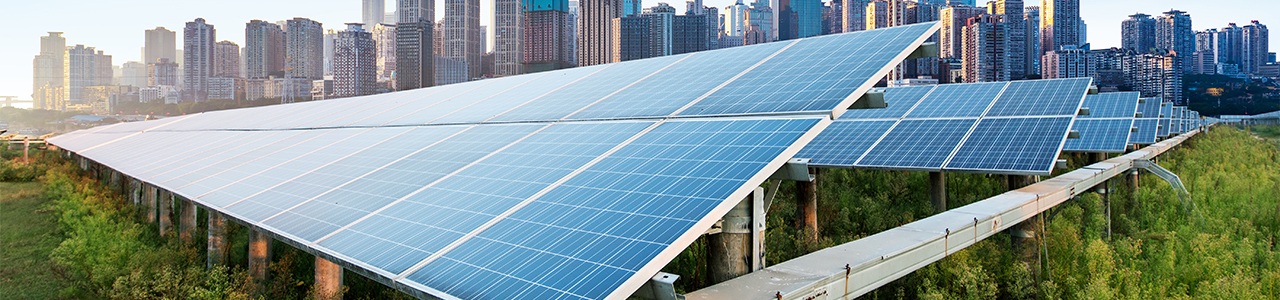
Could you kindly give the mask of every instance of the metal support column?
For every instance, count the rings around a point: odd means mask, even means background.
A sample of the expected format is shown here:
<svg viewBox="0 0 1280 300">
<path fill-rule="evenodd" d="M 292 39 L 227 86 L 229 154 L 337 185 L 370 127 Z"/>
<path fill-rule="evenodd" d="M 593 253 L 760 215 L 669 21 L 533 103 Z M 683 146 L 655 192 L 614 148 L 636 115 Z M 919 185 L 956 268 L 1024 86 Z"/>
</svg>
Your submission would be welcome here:
<svg viewBox="0 0 1280 300">
<path fill-rule="evenodd" d="M 930 192 L 929 194 L 934 208 L 935 213 L 940 213 L 947 210 L 946 189 L 945 173 L 941 172 L 929 172 Z"/>
</svg>

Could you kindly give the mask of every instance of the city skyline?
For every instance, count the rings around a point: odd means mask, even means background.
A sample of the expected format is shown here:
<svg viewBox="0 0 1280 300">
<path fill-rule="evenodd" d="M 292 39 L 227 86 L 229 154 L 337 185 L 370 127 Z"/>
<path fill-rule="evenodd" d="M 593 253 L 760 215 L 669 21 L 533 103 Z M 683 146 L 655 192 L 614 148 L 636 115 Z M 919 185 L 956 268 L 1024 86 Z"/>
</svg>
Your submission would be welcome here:
<svg viewBox="0 0 1280 300">
<path fill-rule="evenodd" d="M 237 1 L 218 3 L 228 9 L 219 8 L 201 9 L 199 14 L 183 13 L 192 10 L 171 9 L 175 13 L 167 13 L 165 7 L 173 7 L 172 3 L 157 1 L 144 1 L 126 8 L 92 2 L 73 1 L 59 5 L 77 5 L 84 8 L 66 13 L 63 20 L 54 20 L 49 13 L 37 13 L 1 18 L 14 29 L 0 35 L 14 42 L 0 48 L 0 64 L 7 72 L 0 74 L 0 95 L 17 96 L 21 99 L 29 99 L 31 95 L 31 57 L 39 53 L 39 38 L 49 31 L 64 32 L 69 47 L 79 44 L 98 49 L 114 57 L 113 64 L 120 65 L 132 61 L 141 61 L 145 30 L 163 27 L 173 31 L 180 31 L 185 23 L 199 17 L 219 26 L 217 41 L 227 40 L 244 46 L 244 25 L 254 18 L 273 22 L 300 17 L 315 20 L 328 29 L 341 29 L 346 22 L 360 22 L 362 1 L 354 0 L 310 1 L 305 5 L 297 5 L 296 1 L 262 2 Z M 1230 1 L 1241 4 L 1142 0 L 1119 3 L 1103 2 L 1099 0 L 1081 0 L 1081 17 L 1089 26 L 1088 38 L 1095 49 L 1121 46 L 1120 23 L 1134 13 L 1158 14 L 1171 9 L 1186 11 L 1192 16 L 1194 30 L 1225 27 L 1229 23 L 1245 24 L 1255 19 L 1264 24 L 1280 24 L 1280 17 L 1262 13 L 1254 15 L 1224 10 L 1219 7 L 1248 7 L 1248 13 L 1280 10 L 1280 3 L 1258 3 L 1254 1 Z M 49 11 L 49 4 L 37 3 L 17 3 L 12 11 Z M 481 1 L 481 25 L 490 25 L 492 16 L 492 1 Z M 95 15 L 123 15 L 134 12 L 145 17 L 121 18 L 105 22 Z M 707 0 L 704 5 L 722 8 L 733 4 L 736 0 Z M 667 1 L 647 1 L 641 4 L 646 7 L 665 2 L 683 8 L 683 3 Z M 1280 39 L 1271 41 L 1271 49 L 1280 49 Z M 231 7 L 252 6 L 261 9 L 243 10 Z M 436 1 L 437 12 L 443 11 L 443 1 Z M 491 47 L 493 34 L 487 33 L 489 40 L 483 43 Z M 65 19 L 81 19 L 94 21 L 66 22 Z M 1026 2 L 1028 6 L 1040 4 L 1035 0 Z M 437 13 L 437 20 L 443 16 Z"/>
</svg>

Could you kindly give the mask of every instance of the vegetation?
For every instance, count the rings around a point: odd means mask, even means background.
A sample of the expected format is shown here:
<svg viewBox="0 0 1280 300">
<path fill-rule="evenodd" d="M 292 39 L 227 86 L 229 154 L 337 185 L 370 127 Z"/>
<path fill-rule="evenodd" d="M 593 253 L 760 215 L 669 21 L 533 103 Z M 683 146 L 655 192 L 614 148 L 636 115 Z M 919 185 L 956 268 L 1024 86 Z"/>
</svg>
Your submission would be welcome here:
<svg viewBox="0 0 1280 300">
<path fill-rule="evenodd" d="M 1275 146 L 1229 126 L 1218 126 L 1160 157 L 1159 164 L 1181 176 L 1198 208 L 1189 214 L 1168 184 L 1153 175 L 1142 175 L 1136 191 L 1121 179 L 1107 202 L 1096 194 L 1085 194 L 1028 223 L 1038 231 L 1040 240 L 1025 240 L 1001 233 L 880 288 L 863 298 L 896 299 L 1275 299 L 1280 295 L 1280 251 L 1275 245 L 1280 224 L 1280 155 Z M 925 174 L 858 170 L 825 170 L 820 179 L 822 229 L 817 242 L 809 242 L 793 227 L 794 205 L 785 186 L 770 212 L 767 244 L 770 262 L 777 262 L 913 221 L 930 215 Z M 952 208 L 1001 192 L 995 176 L 948 174 L 948 192 Z M 677 287 L 685 292 L 710 285 L 697 259 L 705 251 L 698 242 L 664 270 L 682 275 Z M 1112 211 L 1110 237 L 1105 212 L 1108 202 Z M 1083 162 L 1071 159 L 1076 166 Z"/>
<path fill-rule="evenodd" d="M 1205 116 L 1230 115 L 1244 115 L 1257 114 L 1280 110 L 1280 88 L 1271 82 L 1253 81 L 1222 75 L 1185 75 L 1184 80 L 1184 95 L 1188 101 L 1190 109 L 1198 111 Z"/>
</svg>

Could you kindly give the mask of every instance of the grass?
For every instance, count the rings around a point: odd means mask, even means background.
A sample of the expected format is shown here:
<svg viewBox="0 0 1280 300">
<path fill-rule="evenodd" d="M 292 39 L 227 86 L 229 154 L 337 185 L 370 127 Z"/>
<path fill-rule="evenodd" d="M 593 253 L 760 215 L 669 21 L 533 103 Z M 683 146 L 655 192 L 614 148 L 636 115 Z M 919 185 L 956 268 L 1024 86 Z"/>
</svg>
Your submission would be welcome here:
<svg viewBox="0 0 1280 300">
<path fill-rule="evenodd" d="M 38 182 L 26 182 L 22 183 L 0 182 L 0 299 L 42 299 L 75 298 L 64 294 L 72 284 L 62 279 L 55 270 L 55 266 L 48 255 L 64 238 L 57 233 L 58 225 L 51 211 L 42 209 L 46 201 L 42 194 L 42 184 Z"/>
</svg>

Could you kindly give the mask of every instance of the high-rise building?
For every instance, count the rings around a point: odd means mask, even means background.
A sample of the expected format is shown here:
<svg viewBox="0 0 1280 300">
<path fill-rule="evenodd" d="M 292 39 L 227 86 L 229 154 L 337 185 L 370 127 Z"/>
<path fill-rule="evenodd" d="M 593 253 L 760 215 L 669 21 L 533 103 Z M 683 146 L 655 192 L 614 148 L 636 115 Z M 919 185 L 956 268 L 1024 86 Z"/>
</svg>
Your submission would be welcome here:
<svg viewBox="0 0 1280 300">
<path fill-rule="evenodd" d="M 414 22 L 401 22 L 396 25 L 396 62 L 395 77 L 397 90 L 406 90 L 434 86 L 436 83 L 435 79 L 436 69 L 434 65 L 436 61 L 433 47 L 434 23 L 425 18 L 419 18 Z M 402 0 L 406 1 L 416 1 L 414 0 Z"/>
<path fill-rule="evenodd" d="M 1248 74 L 1260 74 L 1261 67 L 1271 61 L 1269 49 L 1269 31 L 1267 27 L 1256 20 L 1252 20 L 1250 24 L 1242 27 L 1241 52 L 1241 72 Z"/>
<path fill-rule="evenodd" d="M 33 108 L 41 109 L 62 110 L 61 104 L 65 102 L 64 75 L 65 77 L 67 48 L 65 38 L 61 36 L 62 32 L 48 32 L 49 36 L 40 37 L 40 53 L 33 59 L 33 88 L 32 92 Z"/>
<path fill-rule="evenodd" d="M 1154 47 L 1158 49 L 1174 51 L 1175 56 L 1181 57 L 1183 66 L 1192 65 L 1192 54 L 1195 50 L 1195 34 L 1192 28 L 1192 21 L 1190 16 L 1186 12 L 1175 10 L 1171 10 L 1156 18 L 1155 37 L 1155 43 Z"/>
<path fill-rule="evenodd" d="M 146 64 L 134 61 L 129 61 L 121 65 L 121 72 L 120 85 L 125 85 L 142 88 L 148 86 L 147 81 L 147 69 Z"/>
<path fill-rule="evenodd" d="M 1193 65 L 1184 67 L 1191 69 L 1191 74 L 1198 74 L 1211 75 L 1216 74 L 1216 69 L 1217 59 L 1214 52 L 1217 33 L 1217 29 L 1207 29 L 1209 30 L 1196 32 L 1196 50 L 1193 54 Z"/>
<path fill-rule="evenodd" d="M 579 8 L 578 29 L 578 65 L 585 66 L 610 63 L 614 61 L 615 51 L 612 47 L 618 42 L 613 40 L 616 31 L 613 29 L 614 19 L 626 16 L 624 12 L 624 5 L 623 0 L 581 0 L 577 3 Z"/>
<path fill-rule="evenodd" d="M 376 60 L 377 56 L 375 42 L 371 33 L 363 30 L 361 23 L 348 23 L 346 30 L 339 32 L 335 44 L 334 69 L 333 81 L 334 85 L 334 93 L 336 97 L 349 97 L 373 94 L 376 90 L 377 74 Z"/>
<path fill-rule="evenodd" d="M 1040 30 L 1039 22 L 1040 20 L 1040 8 L 1037 6 L 1024 6 L 1024 17 L 1026 37 L 1026 47 L 1025 54 L 1027 63 L 1025 72 L 1029 78 L 1039 78 L 1041 71 L 1041 55 Z"/>
<path fill-rule="evenodd" d="M 871 2 L 866 7 L 866 12 L 865 29 L 870 30 L 904 25 L 906 4 L 898 0 L 891 0 L 883 2 Z"/>
<path fill-rule="evenodd" d="M 550 1 L 526 1 L 523 31 L 521 35 L 523 47 L 521 61 L 525 72 L 535 72 L 565 68 L 573 66 L 572 60 L 574 36 L 572 30 L 573 15 L 568 12 L 568 1 L 560 0 Z M 498 63 L 498 45 L 495 41 L 495 73 L 500 73 L 501 67 Z"/>
<path fill-rule="evenodd" d="M 323 70 L 324 76 L 330 76 L 333 74 L 334 54 L 335 41 L 338 36 L 338 31 L 331 29 L 325 29 L 323 37 Z M 365 31 L 369 33 L 369 30 Z"/>
<path fill-rule="evenodd" d="M 1089 62 L 1090 53 L 1088 47 L 1079 47 L 1068 45 L 1064 45 L 1057 50 L 1047 52 L 1042 59 L 1043 71 L 1042 75 L 1044 79 L 1075 78 L 1082 77 L 1088 77 L 1092 75 L 1092 66 Z"/>
<path fill-rule="evenodd" d="M 844 0 L 832 0 L 824 5 L 823 10 L 823 34 L 842 33 L 844 28 L 843 21 L 843 10 L 842 8 Z"/>
<path fill-rule="evenodd" d="M 324 75 L 323 52 L 323 41 L 324 37 L 322 24 L 306 18 L 287 19 L 285 67 L 286 78 L 305 79 L 302 89 L 309 93 L 311 80 L 322 79 Z"/>
<path fill-rule="evenodd" d="M 466 82 L 468 78 L 469 67 L 465 61 L 452 59 L 436 56 L 434 59 L 435 72 L 434 76 L 436 85 L 445 85 Z"/>
<path fill-rule="evenodd" d="M 398 15 L 397 23 L 418 23 L 420 19 L 424 19 L 434 24 L 435 20 L 435 4 L 434 0 L 397 0 L 398 2 L 396 14 Z"/>
<path fill-rule="evenodd" d="M 622 16 L 637 16 L 642 13 L 642 0 L 622 0 Z"/>
<path fill-rule="evenodd" d="M 739 0 L 733 5 L 725 7 L 723 25 L 723 34 L 726 36 L 741 37 L 746 29 L 745 26 L 746 22 L 745 15 L 747 10 L 749 10 L 749 6 L 745 5 L 741 0 Z"/>
<path fill-rule="evenodd" d="M 652 23 L 650 26 L 650 53 L 648 57 L 655 57 L 671 55 L 672 38 L 673 20 L 675 16 L 676 9 L 666 3 L 659 2 L 656 6 L 643 9 L 641 16 L 649 18 Z"/>
<path fill-rule="evenodd" d="M 652 57 L 652 40 L 653 35 L 651 34 L 653 22 L 650 18 L 639 16 L 630 16 L 628 17 L 613 18 L 611 26 L 614 30 L 610 39 L 614 44 L 609 47 L 613 51 L 611 55 L 611 60 L 615 62 L 627 61 Z"/>
<path fill-rule="evenodd" d="M 147 87 L 158 87 L 162 86 L 171 87 L 177 87 L 181 76 L 179 69 L 178 64 L 162 57 L 157 62 L 147 63 Z M 176 101 L 179 99 L 171 99 L 170 100 Z"/>
<path fill-rule="evenodd" d="M 1027 60 L 1026 44 L 1030 41 L 1027 39 L 1024 15 L 1024 6 L 1022 0 L 999 0 L 990 2 L 987 13 L 1001 17 L 997 20 L 1005 25 L 999 30 L 1003 31 L 1002 46 L 998 53 L 1001 57 L 997 65 L 996 78 L 1000 78 L 1000 81 L 1021 80 L 1026 78 Z"/>
<path fill-rule="evenodd" d="M 468 68 L 468 78 L 475 78 L 480 77 L 480 57 L 483 52 L 479 20 L 480 8 L 479 0 L 446 0 L 445 7 L 445 15 L 443 20 L 444 42 L 442 57 L 453 59 L 465 62 Z"/>
<path fill-rule="evenodd" d="M 1150 15 L 1137 13 L 1122 22 L 1122 48 L 1142 52 L 1152 51 L 1156 46 L 1156 20 L 1151 18 Z"/>
<path fill-rule="evenodd" d="M 1040 40 L 1042 52 L 1054 51 L 1059 49 L 1063 46 L 1071 46 L 1078 51 L 1080 45 L 1085 44 L 1081 34 L 1082 22 L 1079 12 L 1079 0 L 1040 0 L 1040 29 L 1041 33 Z M 1050 75 L 1045 72 L 1046 79 Z"/>
<path fill-rule="evenodd" d="M 493 16 L 494 30 L 494 46 L 493 50 L 494 60 L 494 77 L 517 75 L 523 73 L 522 69 L 524 41 L 526 10 L 533 10 L 529 5 L 540 6 L 544 4 L 548 5 L 563 2 L 567 5 L 567 1 L 533 1 L 511 0 L 494 0 Z"/>
<path fill-rule="evenodd" d="M 963 56 L 963 29 L 967 24 L 969 19 L 976 17 L 984 13 L 984 9 L 967 6 L 950 6 L 942 9 L 939 14 L 942 26 L 938 33 L 939 37 L 938 45 L 941 58 L 953 58 L 958 59 Z"/>
<path fill-rule="evenodd" d="M 208 90 L 207 79 L 213 75 L 214 45 L 216 41 L 216 34 L 213 24 L 207 24 L 203 18 L 198 18 L 191 22 L 187 22 L 184 29 L 183 64 L 184 79 L 183 84 L 185 93 L 192 101 L 203 101 L 207 99 Z"/>
<path fill-rule="evenodd" d="M 750 45 L 775 41 L 775 33 L 774 26 L 776 25 L 774 11 L 765 0 L 759 0 L 752 3 L 751 6 L 744 15 L 745 22 L 743 36 L 743 45 Z"/>
<path fill-rule="evenodd" d="M 1005 34 L 1011 31 L 1008 27 L 1009 23 L 1004 22 L 1002 15 L 983 15 L 978 17 L 971 18 L 963 33 L 963 52 L 962 66 L 965 82 L 991 82 L 1012 80 L 1007 67 L 1009 57 L 1004 53 L 1012 48 Z"/>
<path fill-rule="evenodd" d="M 362 0 L 362 21 L 366 31 L 371 31 L 375 25 L 384 23 L 385 11 L 385 0 Z"/>
<path fill-rule="evenodd" d="M 214 44 L 213 68 L 213 72 L 212 76 L 217 77 L 223 77 L 240 78 L 240 46 L 230 41 L 222 41 Z"/>
<path fill-rule="evenodd" d="M 839 0 L 843 1 L 841 8 L 841 15 L 843 28 L 841 32 L 853 32 L 866 30 L 867 10 L 867 6 L 872 2 L 867 0 Z"/>
<path fill-rule="evenodd" d="M 773 8 L 775 15 L 773 22 L 775 40 L 785 40 L 816 36 L 822 33 L 822 0 L 771 0 L 769 6 Z"/>
<path fill-rule="evenodd" d="M 285 57 L 285 37 L 283 29 L 276 24 L 259 20 L 253 20 L 246 24 L 245 35 L 245 48 L 244 46 L 246 71 L 245 77 L 251 79 L 265 79 L 271 76 L 283 77 Z"/>
<path fill-rule="evenodd" d="M 708 19 L 703 15 L 691 14 L 673 16 L 671 26 L 671 39 L 669 40 L 671 44 L 671 54 L 681 54 L 709 50 L 708 37 L 707 33 L 709 29 L 707 26 Z"/>
<path fill-rule="evenodd" d="M 86 47 L 82 45 L 77 45 L 73 47 L 67 47 L 66 54 L 66 72 L 63 85 L 66 92 L 65 100 L 67 105 L 84 104 L 83 92 L 87 87 L 106 85 L 111 85 L 112 78 L 111 61 L 112 57 L 92 47 Z"/>
<path fill-rule="evenodd" d="M 396 25 L 384 24 L 376 24 L 371 34 L 375 41 L 375 46 L 377 50 L 377 60 L 376 64 L 378 80 L 380 82 L 388 82 L 394 89 L 394 76 L 396 68 Z"/>
<path fill-rule="evenodd" d="M 160 58 L 166 58 L 172 61 L 176 61 L 182 59 L 176 55 L 177 48 L 175 36 L 175 32 L 162 27 L 156 27 L 155 29 L 145 30 L 145 38 L 143 62 L 148 63 L 155 62 Z"/>
</svg>

